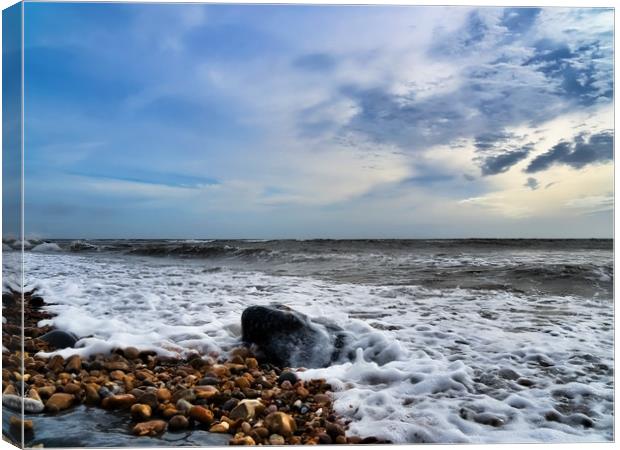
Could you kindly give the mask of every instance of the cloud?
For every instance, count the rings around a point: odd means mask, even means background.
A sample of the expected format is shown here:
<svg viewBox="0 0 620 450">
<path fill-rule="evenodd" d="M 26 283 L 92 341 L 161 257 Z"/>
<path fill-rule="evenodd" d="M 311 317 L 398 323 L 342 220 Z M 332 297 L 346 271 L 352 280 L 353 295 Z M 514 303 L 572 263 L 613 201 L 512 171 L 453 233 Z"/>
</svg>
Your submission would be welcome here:
<svg viewBox="0 0 620 450">
<path fill-rule="evenodd" d="M 528 177 L 526 183 L 525 182 L 524 186 L 530 188 L 531 190 L 535 190 L 539 188 L 539 184 L 535 177 Z"/>
<path fill-rule="evenodd" d="M 315 72 L 322 72 L 329 71 L 336 66 L 336 59 L 330 55 L 325 53 L 314 53 L 310 54 L 304 55 L 293 61 L 293 67 L 300 69 Z"/>
<path fill-rule="evenodd" d="M 536 173 L 547 169 L 553 165 L 567 165 L 573 168 L 579 169 L 589 164 L 602 163 L 612 160 L 613 156 L 613 133 L 608 130 L 591 135 L 586 140 L 586 134 L 582 133 L 576 136 L 572 142 L 564 141 L 560 142 L 544 153 L 533 159 L 524 171 L 528 173 Z"/>
<path fill-rule="evenodd" d="M 528 148 L 524 148 L 521 150 L 513 151 L 495 156 L 488 157 L 484 159 L 481 166 L 482 174 L 485 175 L 494 175 L 505 172 L 511 167 L 528 156 L 530 149 Z"/>
</svg>

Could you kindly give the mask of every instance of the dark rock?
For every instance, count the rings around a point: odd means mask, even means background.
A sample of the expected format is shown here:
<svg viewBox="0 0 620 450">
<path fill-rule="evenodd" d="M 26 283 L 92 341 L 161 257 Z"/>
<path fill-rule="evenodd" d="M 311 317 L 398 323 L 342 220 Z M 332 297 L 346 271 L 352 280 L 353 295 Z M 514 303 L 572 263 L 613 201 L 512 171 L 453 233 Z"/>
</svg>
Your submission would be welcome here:
<svg viewBox="0 0 620 450">
<path fill-rule="evenodd" d="M 199 385 L 203 385 L 201 386 L 208 385 L 218 385 L 219 383 L 219 379 L 215 377 L 212 377 L 208 376 L 203 378 L 196 384 Z"/>
<path fill-rule="evenodd" d="M 295 373 L 289 371 L 285 371 L 279 376 L 278 380 L 278 384 L 282 384 L 284 381 L 288 381 L 292 384 L 295 384 L 298 380 L 298 378 Z"/>
<path fill-rule="evenodd" d="M 43 298 L 39 296 L 34 296 L 30 299 L 29 303 L 32 308 L 37 309 L 42 308 L 45 304 L 45 302 Z"/>
<path fill-rule="evenodd" d="M 230 411 L 234 408 L 236 407 L 239 402 L 240 401 L 235 398 L 231 398 L 221 405 L 220 409 L 224 411 Z"/>
<path fill-rule="evenodd" d="M 269 306 L 251 306 L 244 310 L 241 316 L 243 341 L 249 344 L 255 344 L 259 350 L 259 355 L 267 362 L 282 367 L 324 367 L 329 365 L 337 351 L 335 344 L 338 335 L 324 325 L 314 322 L 306 316 L 283 305 L 278 304 Z"/>
<path fill-rule="evenodd" d="M 51 346 L 57 349 L 69 348 L 73 348 L 75 344 L 78 340 L 78 337 L 72 333 L 59 330 L 53 330 L 49 332 L 44 334 L 39 338 L 47 342 Z"/>
</svg>

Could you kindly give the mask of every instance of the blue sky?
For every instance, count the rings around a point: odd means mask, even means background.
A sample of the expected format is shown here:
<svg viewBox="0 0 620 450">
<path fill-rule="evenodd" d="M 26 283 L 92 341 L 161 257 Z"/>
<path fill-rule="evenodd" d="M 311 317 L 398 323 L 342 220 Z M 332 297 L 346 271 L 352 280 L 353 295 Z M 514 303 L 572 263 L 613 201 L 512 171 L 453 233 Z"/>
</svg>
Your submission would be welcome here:
<svg viewBox="0 0 620 450">
<path fill-rule="evenodd" d="M 444 7 L 381 7 L 27 3 L 25 17 L 25 105 L 26 233 L 45 237 L 298 238 L 321 237 L 608 237 L 612 236 L 613 181 L 613 12 L 608 9 L 521 9 Z"/>
</svg>

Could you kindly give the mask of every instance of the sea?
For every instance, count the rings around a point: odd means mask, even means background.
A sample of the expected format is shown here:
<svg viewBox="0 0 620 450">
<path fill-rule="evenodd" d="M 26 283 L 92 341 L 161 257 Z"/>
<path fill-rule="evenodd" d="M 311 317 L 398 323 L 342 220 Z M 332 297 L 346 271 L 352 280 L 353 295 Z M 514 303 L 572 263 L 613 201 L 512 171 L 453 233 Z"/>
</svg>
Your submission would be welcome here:
<svg viewBox="0 0 620 450">
<path fill-rule="evenodd" d="M 301 378 L 324 378 L 333 385 L 335 411 L 349 422 L 349 435 L 378 437 L 396 443 L 463 443 L 600 442 L 613 441 L 614 363 L 613 240 L 524 240 L 472 239 L 468 240 L 67 240 L 25 241 L 23 258 L 26 289 L 37 288 L 55 317 L 47 323 L 80 336 L 77 348 L 59 351 L 65 356 L 74 352 L 86 356 L 130 345 L 169 356 L 222 355 L 241 343 L 241 312 L 250 305 L 284 304 L 322 323 L 331 323 L 355 336 L 345 354 L 350 355 L 325 367 L 295 368 Z M 19 258 L 20 241 L 3 242 L 4 287 L 17 286 L 20 279 L 11 276 L 11 267 Z"/>
</svg>

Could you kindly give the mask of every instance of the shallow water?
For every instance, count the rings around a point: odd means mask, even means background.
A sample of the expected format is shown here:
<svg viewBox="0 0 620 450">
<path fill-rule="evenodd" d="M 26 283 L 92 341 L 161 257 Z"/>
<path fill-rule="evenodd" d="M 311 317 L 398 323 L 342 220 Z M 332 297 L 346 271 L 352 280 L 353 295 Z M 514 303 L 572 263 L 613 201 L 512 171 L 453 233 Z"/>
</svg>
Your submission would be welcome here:
<svg viewBox="0 0 620 450">
<path fill-rule="evenodd" d="M 326 377 L 336 389 L 335 410 L 351 420 L 350 434 L 381 437 L 396 442 L 554 442 L 603 441 L 613 440 L 613 262 L 610 241 L 506 242 L 420 241 L 355 241 L 191 242 L 113 242 L 72 253 L 64 240 L 58 249 L 27 252 L 25 261 L 28 284 L 39 287 L 55 317 L 52 324 L 83 337 L 77 352 L 86 355 L 129 344 L 169 355 L 226 351 L 240 341 L 240 314 L 247 305 L 283 303 L 311 316 L 334 322 L 356 337 L 347 349 L 353 358 L 327 368 L 307 370 L 302 377 Z"/>
<path fill-rule="evenodd" d="M 190 432 L 166 432 L 157 437 L 139 437 L 131 434 L 131 419 L 127 414 L 119 413 L 83 406 L 78 406 L 67 411 L 52 415 L 44 414 L 26 414 L 26 420 L 33 420 L 34 430 L 25 434 L 23 443 L 27 448 L 42 444 L 44 448 L 83 447 L 159 447 L 192 446 L 202 447 L 227 445 L 230 436 L 212 433 L 204 430 L 194 430 Z M 21 431 L 10 428 L 9 421 L 11 416 L 17 414 L 7 408 L 3 408 L 3 430 L 7 431 L 8 437 L 15 442 L 19 442 Z"/>
</svg>

